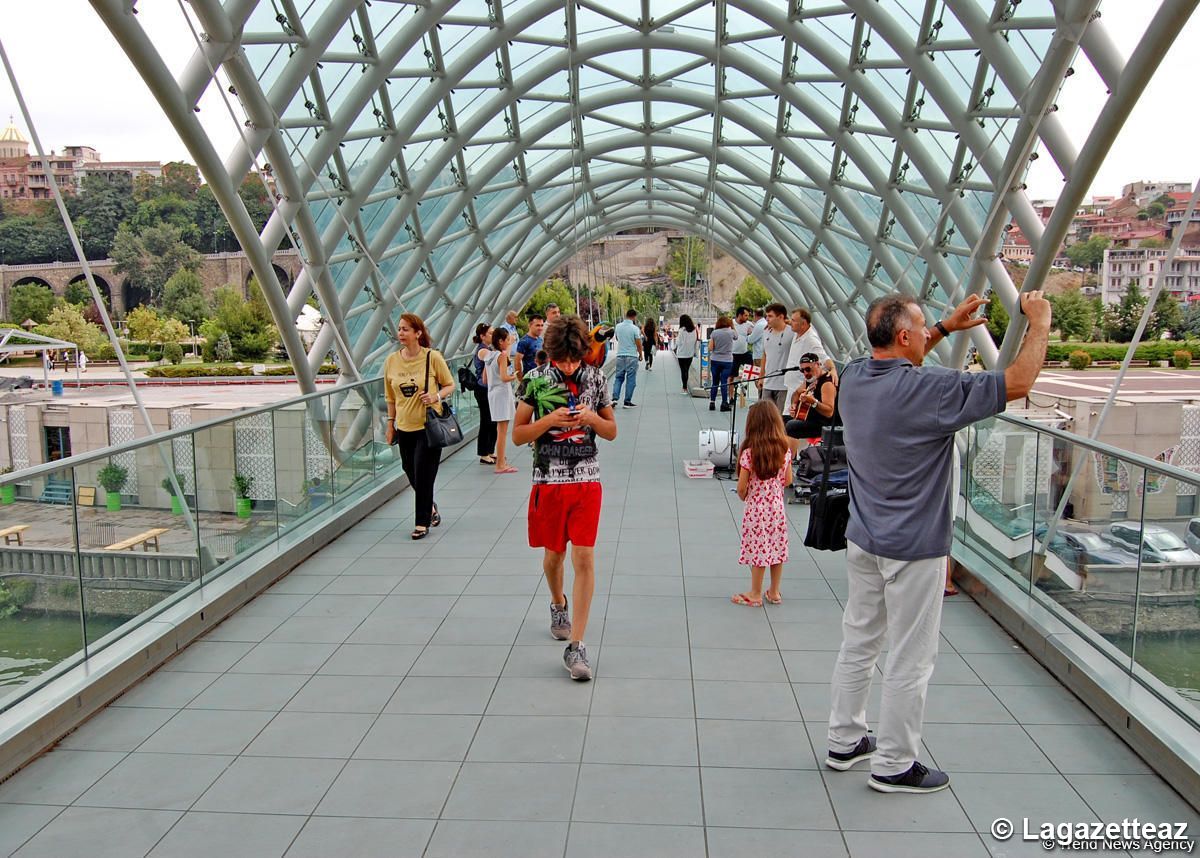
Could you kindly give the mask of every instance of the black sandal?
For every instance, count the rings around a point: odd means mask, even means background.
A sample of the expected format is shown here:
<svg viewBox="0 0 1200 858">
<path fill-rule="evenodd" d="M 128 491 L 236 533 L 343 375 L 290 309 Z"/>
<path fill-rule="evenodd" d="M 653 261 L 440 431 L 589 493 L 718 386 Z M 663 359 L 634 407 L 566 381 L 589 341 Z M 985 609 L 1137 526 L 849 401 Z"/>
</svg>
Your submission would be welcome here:
<svg viewBox="0 0 1200 858">
<path fill-rule="evenodd" d="M 493 455 L 489 455 L 487 456 L 483 456 L 479 458 L 479 463 L 482 465 L 494 465 L 496 462 L 496 457 Z"/>
<path fill-rule="evenodd" d="M 431 518 L 431 525 L 434 527 L 438 527 L 442 523 L 442 519 L 436 505 L 434 506 Z"/>
<path fill-rule="evenodd" d="M 411 535 L 412 540 L 419 540 L 427 537 L 430 530 L 426 527 L 419 526 L 414 528 L 410 535 Z"/>
</svg>

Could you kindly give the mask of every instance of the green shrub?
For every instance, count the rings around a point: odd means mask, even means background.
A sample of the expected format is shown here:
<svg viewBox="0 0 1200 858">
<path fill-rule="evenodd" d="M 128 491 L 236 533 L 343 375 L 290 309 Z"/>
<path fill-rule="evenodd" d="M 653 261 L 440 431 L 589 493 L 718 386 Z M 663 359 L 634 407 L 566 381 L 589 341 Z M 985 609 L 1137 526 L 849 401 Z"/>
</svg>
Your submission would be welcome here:
<svg viewBox="0 0 1200 858">
<path fill-rule="evenodd" d="M 1175 367 L 1179 369 L 1189 369 L 1192 359 L 1192 353 L 1187 350 L 1180 349 L 1173 352 L 1172 360 Z"/>
<path fill-rule="evenodd" d="M 33 600 L 36 593 L 36 585 L 32 580 L 24 579 L 10 580 L 7 585 L 11 601 L 19 607 L 23 607 Z"/>
<path fill-rule="evenodd" d="M 1068 360 L 1071 353 L 1075 351 L 1087 352 L 1093 362 L 1102 361 L 1118 362 L 1123 360 L 1128 348 L 1128 344 L 1114 343 L 1053 343 L 1047 347 L 1047 360 L 1054 362 Z M 1134 359 L 1148 361 L 1171 360 L 1176 350 L 1187 350 L 1194 358 L 1200 358 L 1200 342 L 1184 341 L 1155 341 L 1139 344 L 1134 354 Z"/>
<path fill-rule="evenodd" d="M 182 363 L 184 354 L 180 343 L 168 343 L 164 346 L 163 357 L 173 365 L 177 365 Z"/>
<path fill-rule="evenodd" d="M 146 377 L 161 378 L 196 378 L 242 376 L 252 375 L 252 370 L 247 367 L 238 367 L 230 365 L 207 366 L 199 365 L 180 365 L 176 366 L 154 367 L 145 370 Z"/>
<path fill-rule="evenodd" d="M 1070 353 L 1068 359 L 1070 367 L 1075 370 L 1082 370 L 1087 368 L 1091 363 L 1091 357 L 1086 351 L 1080 350 L 1075 350 Z"/>
</svg>

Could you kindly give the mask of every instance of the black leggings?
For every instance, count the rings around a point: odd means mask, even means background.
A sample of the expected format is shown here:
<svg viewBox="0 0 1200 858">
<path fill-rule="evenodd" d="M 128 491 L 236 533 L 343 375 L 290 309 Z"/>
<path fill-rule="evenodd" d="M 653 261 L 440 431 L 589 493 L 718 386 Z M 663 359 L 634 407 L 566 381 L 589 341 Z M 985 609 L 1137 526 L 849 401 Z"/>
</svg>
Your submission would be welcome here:
<svg viewBox="0 0 1200 858">
<path fill-rule="evenodd" d="M 403 470 L 408 477 L 415 496 L 415 527 L 430 527 L 434 502 L 434 487 L 440 462 L 441 450 L 428 447 L 423 429 L 416 431 L 407 431 L 395 430 L 395 441 L 400 453 Z"/>
<path fill-rule="evenodd" d="M 643 349 L 646 367 L 648 370 L 651 369 L 656 351 L 657 350 L 654 341 L 648 338 L 644 338 L 643 345 Z"/>
<path fill-rule="evenodd" d="M 685 391 L 689 389 L 689 377 L 690 367 L 694 358 L 688 357 L 686 358 L 677 358 L 680 370 L 682 387 Z"/>
<path fill-rule="evenodd" d="M 497 429 L 496 424 L 491 417 L 487 391 L 486 387 L 480 387 L 473 392 L 479 411 L 479 429 L 477 437 L 477 455 L 481 457 L 490 456 L 495 453 L 497 438 Z"/>
</svg>

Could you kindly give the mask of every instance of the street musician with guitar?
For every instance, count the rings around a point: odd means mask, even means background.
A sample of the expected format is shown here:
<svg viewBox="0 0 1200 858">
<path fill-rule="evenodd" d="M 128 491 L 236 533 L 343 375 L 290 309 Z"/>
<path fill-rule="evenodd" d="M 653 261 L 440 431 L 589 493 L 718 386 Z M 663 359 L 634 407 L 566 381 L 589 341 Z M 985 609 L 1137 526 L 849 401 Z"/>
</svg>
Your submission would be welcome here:
<svg viewBox="0 0 1200 858">
<path fill-rule="evenodd" d="M 810 352 L 801 356 L 799 367 L 806 383 L 796 389 L 789 404 L 788 413 L 785 417 L 786 430 L 794 458 L 803 439 L 820 438 L 823 427 L 837 424 L 837 387 L 832 375 L 821 363 L 818 355 Z"/>
</svg>

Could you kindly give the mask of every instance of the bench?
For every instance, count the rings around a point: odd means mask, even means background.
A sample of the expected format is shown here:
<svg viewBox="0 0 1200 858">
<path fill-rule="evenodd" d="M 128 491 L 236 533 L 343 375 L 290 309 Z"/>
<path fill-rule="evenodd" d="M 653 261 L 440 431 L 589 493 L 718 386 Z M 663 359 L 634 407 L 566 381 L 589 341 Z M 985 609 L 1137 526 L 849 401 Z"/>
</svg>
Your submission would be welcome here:
<svg viewBox="0 0 1200 858">
<path fill-rule="evenodd" d="M 11 544 L 14 536 L 18 545 L 23 545 L 23 532 L 29 529 L 31 525 L 25 524 L 19 524 L 0 529 L 0 536 L 2 536 L 6 545 Z"/>
<path fill-rule="evenodd" d="M 157 553 L 160 549 L 158 536 L 167 532 L 170 528 L 153 528 L 134 536 L 106 546 L 103 550 L 110 551 L 134 550 L 137 545 L 141 545 L 144 552 L 148 552 L 151 544 Z"/>
</svg>

